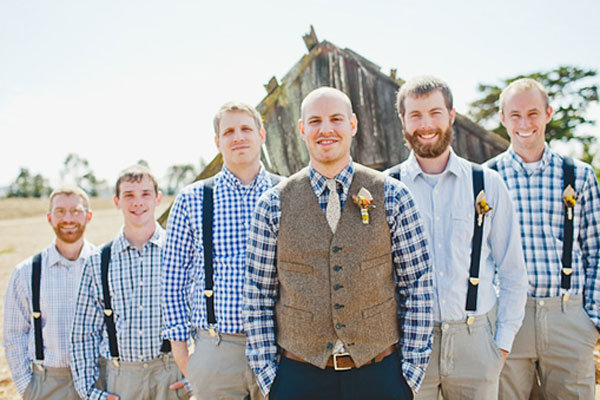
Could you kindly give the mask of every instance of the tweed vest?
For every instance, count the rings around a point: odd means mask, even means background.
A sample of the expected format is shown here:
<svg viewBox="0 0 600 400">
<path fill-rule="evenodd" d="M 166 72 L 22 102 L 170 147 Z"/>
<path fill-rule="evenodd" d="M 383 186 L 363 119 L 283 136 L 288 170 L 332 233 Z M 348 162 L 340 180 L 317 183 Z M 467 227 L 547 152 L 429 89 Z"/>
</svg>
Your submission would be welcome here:
<svg viewBox="0 0 600 400">
<path fill-rule="evenodd" d="M 277 342 L 280 347 L 323 369 L 337 339 L 341 340 L 357 366 L 362 366 L 399 339 L 397 308 L 391 250 L 391 239 L 384 206 L 384 175 L 355 163 L 355 171 L 346 201 L 335 234 L 332 233 L 310 183 L 308 168 L 303 169 L 279 185 L 281 200 L 281 214 L 277 245 L 277 266 L 279 286 L 279 298 L 276 306 Z M 370 210 L 370 224 L 362 224 L 359 207 L 352 201 L 352 195 L 356 195 L 362 186 L 371 192 L 376 208 Z"/>
</svg>

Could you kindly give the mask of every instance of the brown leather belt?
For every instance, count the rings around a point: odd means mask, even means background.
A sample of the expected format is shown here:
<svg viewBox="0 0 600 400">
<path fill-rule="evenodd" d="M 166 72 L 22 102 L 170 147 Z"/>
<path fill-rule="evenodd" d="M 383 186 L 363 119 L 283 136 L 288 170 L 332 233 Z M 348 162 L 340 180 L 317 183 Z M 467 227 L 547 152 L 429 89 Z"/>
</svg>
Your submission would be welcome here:
<svg viewBox="0 0 600 400">
<path fill-rule="evenodd" d="M 354 362 L 351 357 L 348 353 L 343 353 L 341 354 L 335 354 L 329 357 L 326 364 L 326 367 L 332 367 L 338 371 L 348 370 L 353 368 L 357 368 Z M 394 344 L 377 355 L 372 359 L 371 363 L 377 363 L 381 362 L 384 358 L 394 353 L 395 349 Z M 286 350 L 284 350 L 282 354 L 285 357 L 298 362 L 308 363 L 308 362 L 292 353 Z"/>
</svg>

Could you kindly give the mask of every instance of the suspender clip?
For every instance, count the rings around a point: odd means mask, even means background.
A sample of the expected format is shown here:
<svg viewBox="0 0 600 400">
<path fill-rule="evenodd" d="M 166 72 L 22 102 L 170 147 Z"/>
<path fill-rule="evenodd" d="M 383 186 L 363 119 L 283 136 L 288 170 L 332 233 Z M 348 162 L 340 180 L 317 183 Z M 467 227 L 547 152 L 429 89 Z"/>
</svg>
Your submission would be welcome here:
<svg viewBox="0 0 600 400">
<path fill-rule="evenodd" d="M 31 368 L 32 373 L 33 371 L 34 366 L 36 368 L 41 372 L 43 372 L 44 371 L 43 360 L 40 360 L 36 359 L 32 361 Z"/>
<path fill-rule="evenodd" d="M 118 368 L 119 366 L 120 368 L 119 357 L 113 357 L 111 361 L 112 361 L 113 365 Z"/>
</svg>

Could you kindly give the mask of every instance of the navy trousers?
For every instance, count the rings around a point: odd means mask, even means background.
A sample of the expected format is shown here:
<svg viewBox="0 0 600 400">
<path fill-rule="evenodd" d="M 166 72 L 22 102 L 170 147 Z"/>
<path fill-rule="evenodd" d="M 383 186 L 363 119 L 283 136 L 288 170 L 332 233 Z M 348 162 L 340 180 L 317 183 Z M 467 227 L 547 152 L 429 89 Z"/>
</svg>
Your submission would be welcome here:
<svg viewBox="0 0 600 400">
<path fill-rule="evenodd" d="M 324 370 L 307 363 L 295 361 L 285 357 L 281 358 L 277 375 L 271 387 L 269 400 L 387 400 L 412 400 L 413 396 L 410 388 L 403 377 L 400 357 L 396 351 L 378 363 L 371 364 L 345 371 L 336 371 L 332 368 L 328 367 Z"/>
</svg>

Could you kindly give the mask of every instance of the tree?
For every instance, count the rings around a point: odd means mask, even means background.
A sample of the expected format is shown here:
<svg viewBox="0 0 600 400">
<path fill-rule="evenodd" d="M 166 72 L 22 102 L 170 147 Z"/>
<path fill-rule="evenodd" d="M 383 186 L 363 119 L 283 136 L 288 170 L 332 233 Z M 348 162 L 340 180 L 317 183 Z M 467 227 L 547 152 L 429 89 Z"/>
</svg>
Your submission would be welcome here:
<svg viewBox="0 0 600 400">
<path fill-rule="evenodd" d="M 68 184 L 73 184 L 79 186 L 91 196 L 97 196 L 100 190 L 106 187 L 106 181 L 97 178 L 89 165 L 89 162 L 85 159 L 74 153 L 67 154 L 67 156 L 59 173 L 62 182 Z"/>
<path fill-rule="evenodd" d="M 186 184 L 191 182 L 197 174 L 196 170 L 192 164 L 181 164 L 179 165 L 173 165 L 169 167 L 166 174 L 167 182 L 167 195 L 173 195 Z"/>
<path fill-rule="evenodd" d="M 39 198 L 43 196 L 47 196 L 52 192 L 52 188 L 48 185 L 48 180 L 40 174 L 33 175 L 28 169 L 22 167 L 20 170 L 18 175 L 14 182 L 10 185 L 7 197 L 20 197 L 24 198 L 29 197 L 34 197 Z"/>
<path fill-rule="evenodd" d="M 498 100 L 502 89 L 515 80 L 526 77 L 535 79 L 547 89 L 554 112 L 553 117 L 546 129 L 546 138 L 550 143 L 557 141 L 581 144 L 581 159 L 589 162 L 598 167 L 594 149 L 598 141 L 597 137 L 590 132 L 596 121 L 587 114 L 590 105 L 599 99 L 598 83 L 596 79 L 597 71 L 592 69 L 584 69 L 573 66 L 560 66 L 552 70 L 522 75 L 502 80 L 500 85 L 490 84 L 479 84 L 477 89 L 482 94 L 480 98 L 471 103 L 468 114 L 477 122 L 503 137 L 508 139 L 508 135 L 498 116 L 499 108 Z"/>
</svg>

